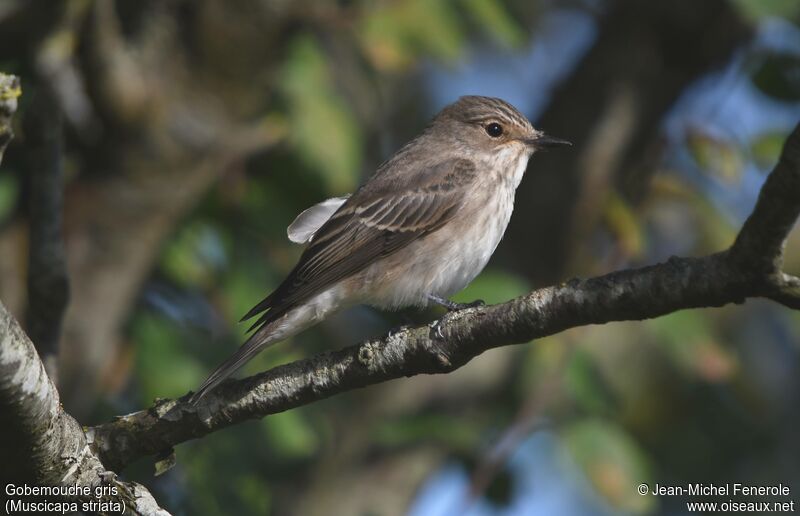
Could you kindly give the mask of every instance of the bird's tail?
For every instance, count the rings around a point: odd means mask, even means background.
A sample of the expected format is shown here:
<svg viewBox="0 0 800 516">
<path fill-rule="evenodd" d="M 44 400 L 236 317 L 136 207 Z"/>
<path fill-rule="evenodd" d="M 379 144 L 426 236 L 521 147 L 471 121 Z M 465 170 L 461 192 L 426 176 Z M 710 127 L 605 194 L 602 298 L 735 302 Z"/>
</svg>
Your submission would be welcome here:
<svg viewBox="0 0 800 516">
<path fill-rule="evenodd" d="M 291 337 L 322 320 L 326 315 L 340 307 L 341 301 L 340 293 L 334 290 L 332 296 L 330 290 L 302 304 L 286 310 L 279 309 L 274 306 L 266 306 L 270 311 L 257 322 L 256 326 L 260 326 L 250 338 L 228 359 L 213 372 L 190 398 L 190 403 L 195 404 L 205 395 L 257 354 L 265 348 L 275 343 Z M 257 308 L 263 308 L 264 301 Z"/>
<path fill-rule="evenodd" d="M 189 401 L 190 404 L 194 405 L 204 396 L 236 371 L 257 354 L 265 348 L 277 342 L 282 339 L 273 333 L 268 324 L 249 337 L 234 354 L 213 371 L 192 395 Z"/>
</svg>

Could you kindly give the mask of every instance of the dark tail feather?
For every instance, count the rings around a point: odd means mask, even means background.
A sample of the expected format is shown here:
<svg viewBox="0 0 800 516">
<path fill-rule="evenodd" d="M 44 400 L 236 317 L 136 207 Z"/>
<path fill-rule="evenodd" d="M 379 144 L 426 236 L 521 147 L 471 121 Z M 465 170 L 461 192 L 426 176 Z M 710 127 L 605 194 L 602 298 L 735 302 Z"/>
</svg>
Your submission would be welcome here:
<svg viewBox="0 0 800 516">
<path fill-rule="evenodd" d="M 272 306 L 275 295 L 274 293 L 268 296 L 262 300 L 249 311 L 241 318 L 239 322 L 243 322 L 253 317 L 258 314 L 267 310 Z"/>
<path fill-rule="evenodd" d="M 269 345 L 275 342 L 270 340 L 270 336 L 262 330 L 252 335 L 235 353 L 212 372 L 211 374 L 192 395 L 189 401 L 190 404 L 194 405 L 204 396 L 241 367 L 254 356 Z"/>
</svg>

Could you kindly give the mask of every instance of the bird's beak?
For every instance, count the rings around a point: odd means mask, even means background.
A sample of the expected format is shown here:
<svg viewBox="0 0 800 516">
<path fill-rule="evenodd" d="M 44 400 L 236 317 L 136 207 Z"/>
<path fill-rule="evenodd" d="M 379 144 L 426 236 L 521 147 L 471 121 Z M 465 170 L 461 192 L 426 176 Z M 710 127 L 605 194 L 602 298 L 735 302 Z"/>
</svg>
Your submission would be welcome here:
<svg viewBox="0 0 800 516">
<path fill-rule="evenodd" d="M 547 148 L 567 145 L 571 147 L 572 143 L 566 140 L 550 136 L 540 133 L 539 135 L 533 138 L 527 138 L 523 141 L 530 146 L 537 148 Z"/>
</svg>

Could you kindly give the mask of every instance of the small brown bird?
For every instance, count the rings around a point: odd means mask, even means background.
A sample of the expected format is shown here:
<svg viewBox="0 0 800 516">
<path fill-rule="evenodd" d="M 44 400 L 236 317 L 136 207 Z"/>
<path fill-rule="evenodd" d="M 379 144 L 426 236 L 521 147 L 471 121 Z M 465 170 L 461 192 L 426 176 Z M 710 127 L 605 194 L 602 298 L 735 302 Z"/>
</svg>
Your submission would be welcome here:
<svg viewBox="0 0 800 516">
<path fill-rule="evenodd" d="M 387 310 L 438 303 L 452 310 L 463 307 L 446 299 L 464 288 L 482 271 L 503 236 L 513 209 L 515 192 L 525 172 L 530 156 L 540 148 L 569 144 L 563 140 L 543 135 L 515 107 L 497 98 L 467 96 L 444 108 L 424 131 L 376 169 L 376 173 L 352 195 L 327 200 L 302 212 L 288 228 L 290 241 L 308 244 L 298 263 L 279 287 L 245 315 L 243 320 L 259 316 L 250 330 L 256 330 L 237 352 L 215 370 L 192 397 L 194 403 L 267 346 L 294 335 L 319 322 L 338 309 L 361 302 Z"/>
</svg>

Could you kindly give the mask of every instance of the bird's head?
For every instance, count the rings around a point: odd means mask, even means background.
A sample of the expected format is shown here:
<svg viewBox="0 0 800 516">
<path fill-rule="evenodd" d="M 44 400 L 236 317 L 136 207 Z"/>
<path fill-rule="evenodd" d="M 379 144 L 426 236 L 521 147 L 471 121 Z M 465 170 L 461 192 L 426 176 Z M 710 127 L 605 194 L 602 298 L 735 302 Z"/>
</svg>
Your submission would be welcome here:
<svg viewBox="0 0 800 516">
<path fill-rule="evenodd" d="M 494 152 L 512 149 L 529 155 L 543 148 L 565 145 L 571 145 L 568 141 L 548 136 L 533 127 L 529 120 L 513 106 L 507 102 L 498 98 L 478 96 L 465 96 L 444 108 L 434 119 L 432 129 L 438 133 L 455 138 L 469 149 L 476 151 Z"/>
</svg>

